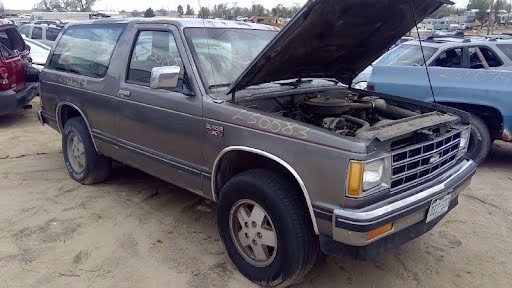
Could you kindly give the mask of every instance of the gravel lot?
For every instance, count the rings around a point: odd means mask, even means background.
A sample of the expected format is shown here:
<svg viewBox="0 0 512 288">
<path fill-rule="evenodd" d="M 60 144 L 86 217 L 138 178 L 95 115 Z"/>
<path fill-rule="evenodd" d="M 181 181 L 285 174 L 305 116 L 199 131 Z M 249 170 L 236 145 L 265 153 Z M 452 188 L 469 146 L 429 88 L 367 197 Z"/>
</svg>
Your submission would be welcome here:
<svg viewBox="0 0 512 288">
<path fill-rule="evenodd" d="M 66 173 L 61 155 L 60 135 L 48 127 L 41 127 L 35 116 L 39 103 L 34 100 L 34 109 L 0 119 L 0 286 L 7 287 L 253 287 L 237 271 L 228 258 L 217 234 L 215 222 L 215 206 L 192 194 L 131 168 L 120 166 L 115 169 L 113 177 L 105 183 L 92 186 L 83 186 L 71 180 Z M 429 233 L 373 262 L 359 262 L 341 258 L 327 257 L 319 261 L 300 287 L 512 287 L 512 160 L 512 145 L 497 141 L 491 152 L 490 159 L 480 167 L 471 185 L 460 197 L 460 204 Z"/>
</svg>

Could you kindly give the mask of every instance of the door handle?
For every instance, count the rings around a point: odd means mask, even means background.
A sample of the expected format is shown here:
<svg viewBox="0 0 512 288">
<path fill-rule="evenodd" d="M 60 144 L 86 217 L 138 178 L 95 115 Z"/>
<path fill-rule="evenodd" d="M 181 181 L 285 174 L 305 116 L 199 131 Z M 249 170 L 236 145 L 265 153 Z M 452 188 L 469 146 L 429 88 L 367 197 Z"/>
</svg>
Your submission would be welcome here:
<svg viewBox="0 0 512 288">
<path fill-rule="evenodd" d="M 124 90 L 119 90 L 118 92 L 118 96 L 121 97 L 130 97 L 130 93 L 131 95 L 130 91 Z"/>
</svg>

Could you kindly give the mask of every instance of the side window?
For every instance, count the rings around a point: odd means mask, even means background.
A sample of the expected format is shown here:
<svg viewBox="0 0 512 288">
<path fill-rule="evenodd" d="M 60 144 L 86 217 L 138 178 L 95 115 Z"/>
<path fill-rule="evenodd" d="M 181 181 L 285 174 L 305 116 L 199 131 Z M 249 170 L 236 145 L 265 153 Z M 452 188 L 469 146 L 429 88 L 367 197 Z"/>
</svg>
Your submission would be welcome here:
<svg viewBox="0 0 512 288">
<path fill-rule="evenodd" d="M 42 28 L 40 27 L 33 27 L 32 32 L 31 39 L 42 39 Z"/>
<path fill-rule="evenodd" d="M 31 26 L 27 25 L 22 26 L 19 30 L 20 34 L 25 35 L 23 36 L 29 37 L 30 30 Z"/>
<path fill-rule="evenodd" d="M 503 64 L 501 60 L 494 54 L 490 48 L 486 47 L 469 47 L 468 50 L 470 65 L 470 69 L 481 69 L 486 68 L 484 64 L 485 61 L 489 67 L 497 67 Z"/>
<path fill-rule="evenodd" d="M 61 30 L 62 29 L 48 27 L 46 30 L 46 40 L 53 41 L 55 41 Z"/>
<path fill-rule="evenodd" d="M 130 60 L 127 77 L 127 81 L 135 82 L 142 85 L 149 86 L 152 69 L 156 67 L 171 66 L 180 66 L 183 74 L 183 66 L 181 58 L 179 54 L 175 39 L 171 32 L 163 31 L 140 31 L 137 37 Z"/>
<path fill-rule="evenodd" d="M 99 78 L 105 76 L 109 66 L 113 51 L 126 24 L 96 24 L 94 25 L 73 25 L 68 28 L 57 43 L 50 59 L 49 66 L 54 69 L 76 74 Z"/>
<path fill-rule="evenodd" d="M 451 48 L 453 49 L 448 49 L 443 52 L 439 54 L 438 58 L 433 62 L 432 66 L 442 67 L 457 68 L 461 68 L 462 66 L 462 48 Z"/>
<path fill-rule="evenodd" d="M 496 46 L 510 59 L 512 60 L 512 44 L 497 44 Z"/>
</svg>

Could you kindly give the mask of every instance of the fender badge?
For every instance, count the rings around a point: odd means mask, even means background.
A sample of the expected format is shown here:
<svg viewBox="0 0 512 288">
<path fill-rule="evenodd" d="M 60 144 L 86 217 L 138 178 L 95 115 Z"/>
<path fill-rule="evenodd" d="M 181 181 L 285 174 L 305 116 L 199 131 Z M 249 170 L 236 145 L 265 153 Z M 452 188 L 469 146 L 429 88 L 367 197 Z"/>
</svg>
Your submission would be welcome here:
<svg viewBox="0 0 512 288">
<path fill-rule="evenodd" d="M 224 128 L 220 126 L 213 125 L 208 123 L 206 123 L 206 132 L 207 134 L 219 137 L 223 137 L 224 135 Z"/>
</svg>

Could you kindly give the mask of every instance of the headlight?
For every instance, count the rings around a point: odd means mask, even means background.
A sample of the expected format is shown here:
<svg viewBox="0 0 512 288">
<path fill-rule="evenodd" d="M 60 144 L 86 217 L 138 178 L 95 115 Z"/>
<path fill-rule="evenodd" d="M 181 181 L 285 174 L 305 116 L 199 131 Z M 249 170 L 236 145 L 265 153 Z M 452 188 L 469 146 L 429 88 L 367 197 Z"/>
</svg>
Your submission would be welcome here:
<svg viewBox="0 0 512 288">
<path fill-rule="evenodd" d="M 470 128 L 468 128 L 461 131 L 460 142 L 459 149 L 460 151 L 465 150 L 467 150 L 470 138 Z"/>
<path fill-rule="evenodd" d="M 350 161 L 348 173 L 347 186 L 346 195 L 352 197 L 361 197 L 378 191 L 377 187 L 386 188 L 384 187 L 389 187 L 391 179 L 391 162 L 390 157 L 386 157 L 378 159 L 364 162 L 358 161 Z"/>
<path fill-rule="evenodd" d="M 361 81 L 361 82 L 356 83 L 354 86 L 355 89 L 364 90 L 367 88 L 367 84 L 369 84 L 365 81 Z"/>
</svg>

